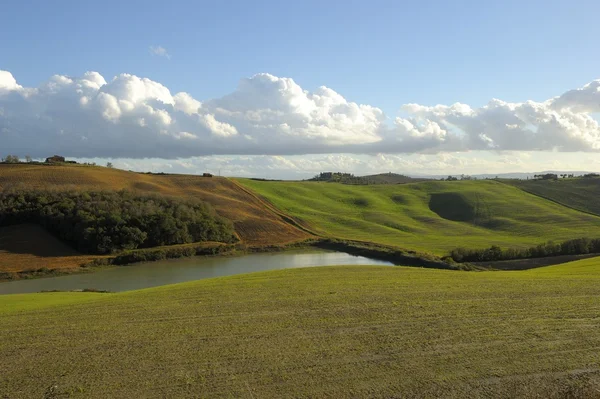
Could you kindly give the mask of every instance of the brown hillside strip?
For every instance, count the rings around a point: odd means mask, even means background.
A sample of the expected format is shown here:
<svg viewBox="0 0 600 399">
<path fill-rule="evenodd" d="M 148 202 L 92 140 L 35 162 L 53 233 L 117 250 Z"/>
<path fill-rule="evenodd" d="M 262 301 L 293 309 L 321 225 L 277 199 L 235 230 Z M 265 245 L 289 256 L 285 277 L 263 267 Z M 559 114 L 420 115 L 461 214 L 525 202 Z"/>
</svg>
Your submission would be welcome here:
<svg viewBox="0 0 600 399">
<path fill-rule="evenodd" d="M 166 195 L 195 197 L 210 203 L 220 215 L 231 220 L 239 237 L 246 243 L 251 245 L 282 244 L 303 240 L 311 236 L 310 234 L 290 224 L 256 197 L 250 194 L 228 179 L 220 177 L 204 177 L 196 175 L 167 175 L 145 174 L 101 167 L 77 165 L 38 165 L 18 164 L 16 165 L 0 165 L 0 188 L 18 187 L 95 190 L 117 190 L 126 189 L 140 192 L 157 193 Z"/>
<path fill-rule="evenodd" d="M 82 264 L 89 262 L 95 257 L 81 254 L 63 243 L 37 225 L 24 224 L 22 225 L 0 227 L 0 271 L 7 272 L 18 272 L 26 270 L 43 268 L 64 270 L 77 268 Z"/>
</svg>

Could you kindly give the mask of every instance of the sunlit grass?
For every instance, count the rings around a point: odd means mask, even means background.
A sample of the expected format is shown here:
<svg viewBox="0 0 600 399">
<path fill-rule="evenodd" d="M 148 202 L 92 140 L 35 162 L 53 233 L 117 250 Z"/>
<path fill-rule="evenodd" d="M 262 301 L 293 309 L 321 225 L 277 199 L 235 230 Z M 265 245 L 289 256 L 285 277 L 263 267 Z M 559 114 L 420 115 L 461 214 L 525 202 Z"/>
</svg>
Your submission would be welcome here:
<svg viewBox="0 0 600 399">
<path fill-rule="evenodd" d="M 270 182 L 239 179 L 240 183 L 250 188 L 267 199 L 280 209 L 307 223 L 319 234 L 341 238 L 368 241 L 439 254 L 446 254 L 449 250 L 461 246 L 473 248 L 486 247 L 493 245 L 522 247 L 534 245 L 550 240 L 561 241 L 583 236 L 600 237 L 600 218 L 571 209 L 528 193 L 512 186 L 492 181 L 426 182 L 412 184 L 355 186 L 332 183 L 302 182 Z"/>
<path fill-rule="evenodd" d="M 125 397 L 437 397 L 441 396 L 552 397 L 591 397 L 600 384 L 600 259 L 591 259 L 562 265 L 522 272 L 461 272 L 395 267 L 330 267 L 282 270 L 206 280 L 118 294 L 58 293 L 0 296 L 0 391 L 8 397 L 42 397 L 51 385 L 56 393 L 88 398 Z"/>
</svg>

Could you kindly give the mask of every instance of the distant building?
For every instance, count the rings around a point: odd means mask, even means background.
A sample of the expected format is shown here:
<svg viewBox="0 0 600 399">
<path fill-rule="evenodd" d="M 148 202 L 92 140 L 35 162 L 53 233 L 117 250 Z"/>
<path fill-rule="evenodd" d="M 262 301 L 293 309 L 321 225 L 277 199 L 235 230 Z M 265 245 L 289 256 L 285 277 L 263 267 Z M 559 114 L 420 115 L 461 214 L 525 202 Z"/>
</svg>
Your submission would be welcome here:
<svg viewBox="0 0 600 399">
<path fill-rule="evenodd" d="M 214 176 L 210 173 L 203 173 L 203 175 L 201 176 L 206 177 L 212 177 Z"/>
<path fill-rule="evenodd" d="M 45 162 L 48 163 L 63 163 L 65 162 L 65 158 L 61 156 L 57 155 L 54 155 L 54 156 L 46 158 Z"/>
</svg>

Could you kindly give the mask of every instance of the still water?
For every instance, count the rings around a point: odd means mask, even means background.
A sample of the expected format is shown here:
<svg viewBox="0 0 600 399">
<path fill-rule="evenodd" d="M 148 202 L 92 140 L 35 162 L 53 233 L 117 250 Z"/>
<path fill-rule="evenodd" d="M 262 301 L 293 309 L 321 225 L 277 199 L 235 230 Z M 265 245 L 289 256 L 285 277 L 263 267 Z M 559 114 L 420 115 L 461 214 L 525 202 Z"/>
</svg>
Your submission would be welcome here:
<svg viewBox="0 0 600 399">
<path fill-rule="evenodd" d="M 128 266 L 120 266 L 92 273 L 79 274 L 57 277 L 5 282 L 0 283 L 0 294 L 9 294 L 38 292 L 46 290 L 65 290 L 90 289 L 107 290 L 113 292 L 133 290 L 208 278 L 261 271 L 292 268 L 319 266 L 342 265 L 392 265 L 391 263 L 348 254 L 339 252 L 319 251 L 298 251 L 277 253 L 255 254 L 238 257 L 202 257 L 178 259 L 136 264 Z"/>
</svg>

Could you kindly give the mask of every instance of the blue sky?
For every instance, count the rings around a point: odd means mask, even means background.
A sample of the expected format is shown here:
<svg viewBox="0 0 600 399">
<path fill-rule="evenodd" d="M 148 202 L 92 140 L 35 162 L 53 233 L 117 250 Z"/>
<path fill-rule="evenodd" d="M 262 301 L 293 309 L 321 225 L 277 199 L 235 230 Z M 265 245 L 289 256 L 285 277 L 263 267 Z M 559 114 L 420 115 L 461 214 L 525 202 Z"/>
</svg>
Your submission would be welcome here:
<svg viewBox="0 0 600 399">
<path fill-rule="evenodd" d="M 530 100 L 541 102 L 580 87 L 600 77 L 600 53 L 598 49 L 600 2 L 594 1 L 451 1 L 370 1 L 235 1 L 203 2 L 106 1 L 95 4 L 84 1 L 15 1 L 3 3 L 0 30 L 0 70 L 9 71 L 21 87 L 38 87 L 55 74 L 79 78 L 87 71 L 98 71 L 108 83 L 116 75 L 125 73 L 148 78 L 167 87 L 172 94 L 185 92 L 202 102 L 223 97 L 235 91 L 240 80 L 261 73 L 293 79 L 302 89 L 313 92 L 323 85 L 334 90 L 350 102 L 369 105 L 382 110 L 389 125 L 396 116 L 407 116 L 404 104 L 412 103 L 429 106 L 459 102 L 474 108 L 485 106 L 493 97 L 513 104 Z M 150 53 L 152 48 L 163 47 L 168 57 Z M 181 157 L 217 155 L 217 151 L 209 154 L 182 153 Z M 448 152 L 458 150 L 468 157 L 465 147 L 449 146 Z M 494 150 L 520 150 L 499 143 Z M 236 126 L 241 136 L 243 128 L 216 115 L 218 120 Z M 364 142 L 353 138 L 343 142 L 353 145 Z M 324 153 L 311 144 L 306 151 Z M 73 156 L 83 157 L 89 153 L 73 151 Z M 278 149 L 265 154 L 248 155 L 277 155 Z M 370 134 L 364 143 L 375 141 Z M 335 153 L 347 151 L 336 147 Z"/>
<path fill-rule="evenodd" d="M 292 78 L 309 90 L 324 84 L 341 93 L 349 100 L 379 106 L 392 115 L 402 103 L 413 102 L 431 105 L 458 102 L 481 106 L 494 97 L 510 101 L 543 100 L 598 78 L 600 73 L 600 54 L 597 50 L 597 39 L 600 35 L 600 2 L 532 1 L 483 2 L 479 1 L 371 1 L 235 1 L 209 2 L 105 1 L 98 3 L 79 1 L 20 1 L 3 3 L 3 22 L 0 26 L 2 41 L 2 67 L 13 72 L 24 85 L 37 85 L 53 74 L 78 75 L 87 70 L 97 71 L 108 77 L 124 72 L 151 78 L 176 91 L 186 91 L 199 98 L 218 97 L 232 91 L 240 78 L 263 72 Z M 160 45 L 167 49 L 172 59 L 157 59 L 149 54 L 148 47 Z"/>
</svg>

